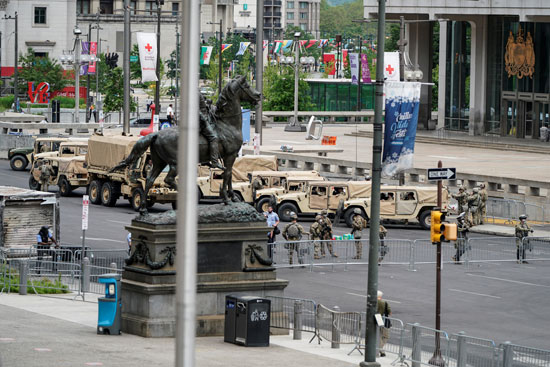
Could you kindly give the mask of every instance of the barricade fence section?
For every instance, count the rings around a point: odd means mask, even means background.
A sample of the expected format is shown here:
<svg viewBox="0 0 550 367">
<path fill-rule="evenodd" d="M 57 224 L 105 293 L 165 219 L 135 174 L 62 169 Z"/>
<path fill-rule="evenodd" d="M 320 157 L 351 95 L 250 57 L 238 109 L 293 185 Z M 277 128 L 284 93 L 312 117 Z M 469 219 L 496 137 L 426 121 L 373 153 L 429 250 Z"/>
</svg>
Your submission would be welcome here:
<svg viewBox="0 0 550 367">
<path fill-rule="evenodd" d="M 315 333 L 316 329 L 316 309 L 317 305 L 314 301 L 306 299 L 300 299 L 283 297 L 267 296 L 267 298 L 271 300 L 271 308 L 270 327 L 284 329 Z M 297 322 L 296 313 L 300 313 L 299 321 Z"/>
<path fill-rule="evenodd" d="M 406 356 L 406 360 L 409 360 L 413 366 L 427 365 L 431 366 L 430 361 L 434 356 L 434 352 L 436 351 L 436 344 L 435 339 L 437 334 L 439 334 L 440 346 L 439 350 L 441 357 L 445 363 L 445 366 L 450 367 L 456 366 L 455 361 L 449 361 L 450 340 L 447 333 L 444 331 L 422 326 L 416 323 L 417 324 L 407 324 L 405 328 L 410 329 L 411 337 L 410 344 L 404 339 L 404 348 L 411 351 Z"/>
<path fill-rule="evenodd" d="M 471 337 L 462 332 L 451 336 L 451 347 L 449 355 L 450 360 L 456 361 L 456 367 L 463 367 L 472 366 L 481 367 L 499 367 L 499 349 L 493 340 Z"/>
<path fill-rule="evenodd" d="M 499 348 L 502 358 L 500 359 L 502 362 L 501 367 L 537 367 L 550 366 L 550 350 L 542 350 L 513 344 L 509 342 L 500 344 Z"/>
<path fill-rule="evenodd" d="M 332 310 L 322 305 L 317 305 L 316 330 L 316 335 L 319 339 L 319 344 L 322 338 L 323 339 L 331 342 L 332 348 L 339 348 L 341 344 L 355 344 L 357 339 L 357 334 L 361 327 L 361 313 L 357 312 L 340 312 L 338 309 Z"/>
<path fill-rule="evenodd" d="M 487 223 L 497 223 L 512 224 L 518 221 L 519 215 L 526 214 L 533 225 L 546 224 L 550 221 L 550 216 L 545 207 L 536 204 L 523 202 L 511 199 L 489 198 L 486 203 L 486 217 L 485 219 Z"/>
<path fill-rule="evenodd" d="M 550 260 L 550 237 L 525 237 L 522 241 L 522 249 L 525 249 L 525 251 L 521 250 L 520 252 L 522 256 L 525 254 L 525 258 L 523 260 L 533 261 Z"/>
<path fill-rule="evenodd" d="M 515 237 L 485 237 L 481 238 L 469 238 L 464 248 L 463 259 L 466 263 L 491 262 L 516 262 L 516 258 L 518 245 L 521 241 L 518 242 Z"/>
</svg>

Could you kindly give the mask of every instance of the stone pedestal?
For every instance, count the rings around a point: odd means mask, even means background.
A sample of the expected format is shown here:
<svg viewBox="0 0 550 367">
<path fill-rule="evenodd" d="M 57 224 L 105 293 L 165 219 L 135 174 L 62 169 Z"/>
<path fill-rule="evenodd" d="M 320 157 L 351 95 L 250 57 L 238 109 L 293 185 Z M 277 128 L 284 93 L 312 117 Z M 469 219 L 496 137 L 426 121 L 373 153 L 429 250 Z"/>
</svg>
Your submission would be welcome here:
<svg viewBox="0 0 550 367">
<path fill-rule="evenodd" d="M 199 207 L 197 287 L 197 336 L 223 335 L 225 306 L 225 298 L 226 294 L 265 296 L 282 296 L 288 282 L 276 279 L 276 273 L 267 255 L 266 235 L 268 230 L 263 216 L 259 214 L 248 204 L 239 203 L 225 206 L 223 204 Z M 148 337 L 170 337 L 175 335 L 175 294 L 176 290 L 175 275 L 177 256 L 175 214 L 172 210 L 162 214 L 137 216 L 127 228 L 132 234 L 132 254 L 122 276 L 122 332 Z"/>
</svg>

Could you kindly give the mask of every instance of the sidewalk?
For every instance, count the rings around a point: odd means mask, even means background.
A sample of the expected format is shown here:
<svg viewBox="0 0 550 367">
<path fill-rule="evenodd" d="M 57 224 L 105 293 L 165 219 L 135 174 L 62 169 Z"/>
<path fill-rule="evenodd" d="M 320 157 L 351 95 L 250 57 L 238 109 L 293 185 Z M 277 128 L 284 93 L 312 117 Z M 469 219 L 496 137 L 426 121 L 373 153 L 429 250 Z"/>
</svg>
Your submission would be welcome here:
<svg viewBox="0 0 550 367">
<path fill-rule="evenodd" d="M 510 226 L 491 224 L 484 224 L 482 225 L 478 225 L 470 228 L 469 232 L 489 235 L 511 237 L 515 236 L 515 226 Z M 536 226 L 533 226 L 534 232 L 531 236 L 536 237 L 546 237 L 550 238 L 550 231 L 545 228 L 540 229 Z"/>
<path fill-rule="evenodd" d="M 96 335 L 97 315 L 97 295 L 86 295 L 86 303 L 81 300 L 73 301 L 74 294 L 51 297 L 43 297 L 31 295 L 23 296 L 16 294 L 0 294 L 0 313 L 2 317 L 2 326 L 0 330 L 0 366 L 8 367 L 29 366 L 119 366 L 123 367 L 150 366 L 174 366 L 174 338 L 144 338 L 127 334 L 116 336 Z M 340 349 L 331 349 L 330 343 L 325 341 L 320 345 L 314 342 L 308 343 L 312 335 L 304 332 L 302 341 L 293 341 L 291 336 L 272 336 L 270 348 L 248 348 L 223 342 L 223 337 L 196 338 L 196 366 L 238 366 L 247 367 L 266 366 L 343 367 L 358 366 L 364 357 L 356 351 L 350 356 L 346 354 L 354 347 L 350 345 L 342 345 Z M 390 367 L 393 360 L 392 355 L 378 360 L 382 367 Z"/>
</svg>

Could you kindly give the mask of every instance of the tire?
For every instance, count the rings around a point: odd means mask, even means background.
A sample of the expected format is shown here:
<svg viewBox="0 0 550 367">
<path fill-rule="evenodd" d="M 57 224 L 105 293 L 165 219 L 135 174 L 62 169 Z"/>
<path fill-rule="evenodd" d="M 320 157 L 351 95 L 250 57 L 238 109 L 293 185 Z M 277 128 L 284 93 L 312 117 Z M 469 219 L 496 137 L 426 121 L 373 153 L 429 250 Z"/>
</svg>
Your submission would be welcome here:
<svg viewBox="0 0 550 367">
<path fill-rule="evenodd" d="M 101 188 L 101 193 L 100 197 L 101 199 L 101 203 L 105 206 L 111 207 L 115 205 L 118 198 L 113 185 L 110 181 L 105 181 L 107 182 L 104 182 Z"/>
<path fill-rule="evenodd" d="M 241 193 L 240 192 L 236 192 L 234 193 L 237 198 L 238 198 L 239 202 L 245 202 L 243 197 Z"/>
<path fill-rule="evenodd" d="M 89 186 L 88 191 L 90 202 L 95 205 L 97 205 L 101 204 L 101 189 L 102 185 L 100 181 L 98 180 L 92 180 Z"/>
<path fill-rule="evenodd" d="M 291 221 L 290 214 L 292 212 L 298 214 L 297 209 L 297 207 L 292 203 L 283 203 L 279 208 L 277 213 L 281 221 L 289 222 Z"/>
<path fill-rule="evenodd" d="M 344 214 L 344 218 L 346 225 L 350 228 L 352 228 L 352 224 L 353 220 L 354 212 L 355 207 L 350 207 Z M 361 210 L 361 215 L 367 222 L 368 224 L 368 218 L 365 214 L 363 210 Z"/>
<path fill-rule="evenodd" d="M 139 188 L 135 188 L 132 192 L 132 197 L 131 204 L 134 211 L 139 212 L 141 208 L 141 204 L 145 197 L 144 191 L 142 188 L 138 187 Z"/>
<path fill-rule="evenodd" d="M 26 157 L 20 155 L 16 155 L 11 158 L 10 162 L 10 166 L 12 170 L 17 171 L 24 171 L 29 163 Z"/>
<path fill-rule="evenodd" d="M 70 195 L 73 189 L 68 181 L 65 177 L 60 177 L 58 184 L 59 190 L 60 195 L 65 197 Z"/>
<path fill-rule="evenodd" d="M 430 230 L 431 226 L 431 211 L 429 210 L 425 210 L 419 215 L 418 219 L 422 228 L 426 230 Z"/>
<path fill-rule="evenodd" d="M 173 210 L 177 210 L 177 201 L 175 201 L 171 203 L 172 208 Z"/>
<path fill-rule="evenodd" d="M 29 188 L 32 190 L 39 190 L 40 186 L 39 182 L 36 181 L 32 175 L 29 178 Z"/>
<path fill-rule="evenodd" d="M 268 208 L 271 204 L 271 199 L 268 197 L 264 197 L 257 201 L 256 206 L 257 211 L 260 213 L 266 212 Z"/>
</svg>

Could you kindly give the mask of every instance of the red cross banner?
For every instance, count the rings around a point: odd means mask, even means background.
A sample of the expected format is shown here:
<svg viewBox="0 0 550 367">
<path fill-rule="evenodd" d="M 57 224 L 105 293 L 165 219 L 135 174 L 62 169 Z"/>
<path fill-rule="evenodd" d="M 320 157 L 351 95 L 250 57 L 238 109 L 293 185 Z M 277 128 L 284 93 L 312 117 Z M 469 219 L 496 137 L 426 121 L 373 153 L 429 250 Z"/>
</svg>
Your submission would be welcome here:
<svg viewBox="0 0 550 367">
<path fill-rule="evenodd" d="M 138 44 L 141 68 L 142 72 L 142 82 L 157 81 L 156 72 L 157 52 L 156 33 L 149 33 L 137 32 L 136 35 Z"/>
<path fill-rule="evenodd" d="M 400 81 L 400 75 L 399 56 L 399 52 L 384 52 L 384 76 L 386 81 Z"/>
</svg>

